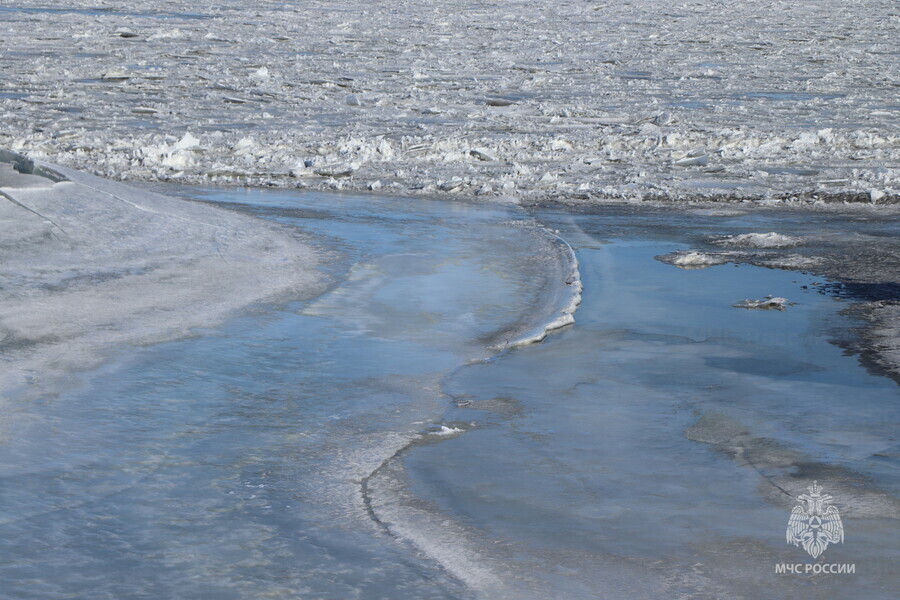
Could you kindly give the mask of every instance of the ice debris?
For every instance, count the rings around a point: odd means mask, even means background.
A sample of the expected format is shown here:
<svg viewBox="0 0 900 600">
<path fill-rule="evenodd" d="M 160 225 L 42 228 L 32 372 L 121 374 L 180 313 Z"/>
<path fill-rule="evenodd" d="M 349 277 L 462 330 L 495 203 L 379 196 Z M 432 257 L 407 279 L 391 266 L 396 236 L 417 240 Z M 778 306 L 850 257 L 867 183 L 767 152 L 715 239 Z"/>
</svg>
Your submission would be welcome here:
<svg viewBox="0 0 900 600">
<path fill-rule="evenodd" d="M 654 257 L 659 261 L 673 265 L 686 270 L 707 268 L 713 266 L 724 264 L 732 261 L 733 256 L 727 253 L 706 253 L 698 251 L 679 251 L 668 254 Z"/>
<path fill-rule="evenodd" d="M 182 138 L 173 145 L 173 151 L 181 151 L 190 149 L 194 148 L 198 146 L 201 141 L 190 133 L 190 132 L 186 132 Z"/>
<path fill-rule="evenodd" d="M 790 303 L 786 298 L 780 297 L 775 297 L 771 295 L 759 300 L 746 299 L 733 305 L 736 308 L 774 310 L 784 311 Z"/>
<path fill-rule="evenodd" d="M 435 436 L 449 436 L 459 434 L 465 432 L 464 428 L 453 426 L 441 425 L 434 428 L 429 428 L 428 434 Z"/>
<path fill-rule="evenodd" d="M 598 29 L 589 0 L 563 4 L 542 0 L 524 4 L 511 21 L 505 3 L 488 3 L 473 12 L 455 0 L 435 8 L 452 27 L 422 27 L 418 11 L 343 10 L 285 11 L 282 2 L 255 3 L 251 12 L 238 0 L 221 0 L 208 19 L 161 19 L 155 11 L 100 16 L 77 11 L 42 12 L 39 19 L 27 8 L 3 13 L 5 45 L 35 60 L 0 63 L 2 126 L 0 146 L 66 165 L 127 180 L 167 180 L 175 169 L 184 183 L 295 186 L 288 174 L 300 156 L 320 156 L 325 164 L 358 163 L 360 176 L 340 181 L 349 188 L 362 189 L 372 180 L 392 181 L 395 193 L 438 193 L 437 181 L 468 180 L 454 193 L 473 196 L 490 185 L 496 195 L 519 197 L 522 203 L 657 200 L 854 201 L 883 205 L 900 203 L 900 137 L 890 124 L 897 91 L 887 80 L 864 86 L 874 72 L 890 79 L 895 57 L 887 51 L 896 38 L 891 2 L 881 1 L 847 21 L 845 2 L 729 3 L 729 21 L 748 25 L 740 33 L 748 40 L 766 40 L 751 48 L 721 27 L 704 27 L 710 15 L 721 18 L 720 2 L 701 0 L 674 20 L 665 2 L 605 3 L 603 19 L 614 26 Z M 203 151 L 181 158 L 154 150 L 189 129 L 203 141 Z M 261 149 L 233 170 L 231 145 L 252 133 Z M 786 22 L 803 23 L 803 31 L 818 32 L 799 45 L 788 36 L 770 36 Z M 166 12 L 195 11 L 194 2 L 168 0 Z M 157 118 L 134 119 L 134 106 L 158 108 Z M 332 188 L 331 178 L 310 178 L 310 187 Z M 391 153 L 375 152 L 383 139 L 390 139 Z M 471 154 L 485 147 L 497 161 Z M 94 0 L 80 0 L 68 4 L 94 6 Z M 603 48 L 601 60 L 586 49 Z"/>
<path fill-rule="evenodd" d="M 470 155 L 482 161 L 495 161 L 498 159 L 486 149 L 482 148 L 475 148 L 469 151 Z"/>
<path fill-rule="evenodd" d="M 269 71 L 267 67 L 263 66 L 251 73 L 250 78 L 256 81 L 261 82 L 265 81 L 269 79 L 270 75 Z"/>
<path fill-rule="evenodd" d="M 709 161 L 709 155 L 706 153 L 696 151 L 688 153 L 685 157 L 674 160 L 673 165 L 678 167 L 701 166 L 707 165 Z"/>
<path fill-rule="evenodd" d="M 796 246 L 802 242 L 801 238 L 777 233 L 775 232 L 767 233 L 749 233 L 724 237 L 713 242 L 714 243 L 721 246 L 738 247 L 763 248 L 784 248 Z"/>
</svg>

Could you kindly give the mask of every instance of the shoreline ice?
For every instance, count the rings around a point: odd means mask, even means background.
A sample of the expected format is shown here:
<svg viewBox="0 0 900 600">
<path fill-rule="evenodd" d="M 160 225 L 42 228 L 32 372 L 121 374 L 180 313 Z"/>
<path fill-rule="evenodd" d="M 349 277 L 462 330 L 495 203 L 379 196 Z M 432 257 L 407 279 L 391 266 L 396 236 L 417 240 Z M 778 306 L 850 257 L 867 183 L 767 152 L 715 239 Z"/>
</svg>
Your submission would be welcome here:
<svg viewBox="0 0 900 600">
<path fill-rule="evenodd" d="M 68 373 L 96 366 L 120 345 L 137 346 L 189 336 L 195 328 L 215 326 L 240 307 L 282 297 L 303 297 L 318 290 L 323 276 L 315 267 L 322 261 L 319 253 L 296 233 L 245 215 L 137 189 L 68 169 L 3 153 L 0 157 L 0 275 L 4 286 L 0 301 L 0 343 L 6 357 L 0 391 L 18 390 L 27 394 L 52 394 Z"/>
</svg>

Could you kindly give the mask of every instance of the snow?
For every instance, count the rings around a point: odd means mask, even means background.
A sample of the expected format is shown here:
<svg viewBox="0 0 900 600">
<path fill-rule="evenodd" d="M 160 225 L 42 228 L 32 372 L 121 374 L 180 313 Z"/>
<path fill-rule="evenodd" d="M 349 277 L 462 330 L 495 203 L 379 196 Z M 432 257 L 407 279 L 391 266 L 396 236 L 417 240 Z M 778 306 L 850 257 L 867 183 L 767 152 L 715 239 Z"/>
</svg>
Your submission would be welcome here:
<svg viewBox="0 0 900 600">
<path fill-rule="evenodd" d="M 781 234 L 774 232 L 767 233 L 751 233 L 729 236 L 713 241 L 718 245 L 732 247 L 761 248 L 767 249 L 780 248 L 785 248 L 795 246 L 802 242 L 801 238 Z"/>
<path fill-rule="evenodd" d="M 821 258 L 794 254 L 788 254 L 786 255 L 765 255 L 752 257 L 746 261 L 753 265 L 789 270 L 809 270 L 820 266 L 823 262 Z"/>
<path fill-rule="evenodd" d="M 31 391 L 49 393 L 62 373 L 98 365 L 109 349 L 122 344 L 140 345 L 188 336 L 193 328 L 216 325 L 236 309 L 266 299 L 302 297 L 317 290 L 322 275 L 317 271 L 318 254 L 294 233 L 273 224 L 225 210 L 163 196 L 68 169 L 44 165 L 5 154 L 0 163 L 0 339 L 5 359 L 0 388 L 4 393 L 29 383 Z M 179 142 L 184 149 L 192 145 L 189 136 Z"/>
<path fill-rule="evenodd" d="M 236 0 L 202 4 L 171 0 L 157 7 L 131 1 L 101 6 L 94 0 L 74 0 L 51 10 L 43 0 L 24 0 L 4 9 L 0 30 L 0 110 L 4 122 L 0 146 L 117 179 L 362 189 L 379 180 L 387 193 L 518 198 L 519 202 L 729 198 L 897 202 L 900 190 L 895 1 L 885 0 L 760 1 L 675 3 L 653 0 L 639 2 L 520 0 L 498 3 L 321 0 L 295 5 L 269 0 L 247 5 Z M 353 169 L 294 169 L 305 159 L 324 165 L 352 165 Z M 250 137 L 254 144 L 236 152 L 237 141 Z"/>
</svg>

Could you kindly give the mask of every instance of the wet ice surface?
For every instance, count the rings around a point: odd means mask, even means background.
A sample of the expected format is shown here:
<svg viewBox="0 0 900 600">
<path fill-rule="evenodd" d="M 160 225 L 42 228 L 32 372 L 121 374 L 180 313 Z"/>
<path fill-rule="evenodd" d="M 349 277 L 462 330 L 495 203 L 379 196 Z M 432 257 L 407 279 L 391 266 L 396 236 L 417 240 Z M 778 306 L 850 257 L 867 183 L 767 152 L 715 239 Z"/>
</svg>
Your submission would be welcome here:
<svg viewBox="0 0 900 600">
<path fill-rule="evenodd" d="M 257 308 L 200 337 L 125 353 L 70 394 L 20 406 L 20 428 L 0 446 L 0 597 L 49 599 L 76 596 L 204 598 L 632 598 L 889 597 L 898 580 L 891 569 L 897 513 L 897 384 L 869 373 L 829 341 L 858 323 L 839 313 L 848 305 L 818 291 L 822 278 L 734 262 L 688 272 L 654 258 L 677 251 L 715 251 L 722 236 L 772 231 L 806 240 L 836 235 L 876 239 L 897 234 L 895 221 L 784 212 L 709 214 L 626 208 L 585 215 L 408 199 L 250 190 L 182 190 L 202 200 L 304 229 L 334 255 L 324 266 L 335 285 L 317 300 Z M 855 576 L 774 577 L 775 563 L 805 562 L 803 551 L 783 543 L 792 498 L 815 479 L 834 497 L 845 519 L 846 542 L 826 550 L 828 562 L 857 562 Z M 487 349 L 530 327 L 569 276 L 563 253 L 531 218 L 555 228 L 576 249 L 585 291 L 575 322 L 537 344 L 498 352 Z M 797 303 L 784 312 L 738 310 L 732 303 L 773 294 Z M 760 249 L 775 256 L 805 249 Z"/>
<path fill-rule="evenodd" d="M 360 483 L 385 459 L 436 424 L 447 404 L 439 387 L 442 375 L 469 360 L 487 357 L 488 347 L 530 324 L 547 291 L 563 286 L 568 267 L 554 239 L 508 209 L 384 199 L 249 192 L 207 192 L 204 200 L 253 204 L 251 212 L 313 233 L 336 257 L 324 267 L 340 283 L 314 301 L 256 310 L 200 337 L 124 353 L 73 393 L 15 406 L 17 426 L 0 445 L 0 540 L 0 598 L 51 598 L 79 596 L 126 598 L 297 598 L 415 598 L 466 597 L 467 592 L 432 561 L 389 536 L 368 514 Z"/>
<path fill-rule="evenodd" d="M 585 288 L 576 326 L 533 346 L 458 371 L 445 384 L 456 405 L 446 420 L 479 423 L 462 437 L 415 448 L 383 475 L 385 490 L 410 489 L 400 503 L 383 505 L 386 512 L 430 530 L 422 538 L 440 553 L 453 544 L 468 564 L 479 564 L 495 576 L 471 581 L 489 597 L 792 598 L 800 596 L 890 598 L 899 581 L 891 564 L 898 545 L 891 531 L 899 517 L 896 429 L 900 413 L 896 383 L 868 373 L 827 340 L 849 324 L 832 298 L 814 291 L 820 281 L 802 273 L 729 265 L 685 272 L 652 258 L 679 245 L 668 238 L 704 237 L 765 222 L 796 233 L 823 233 L 838 227 L 847 233 L 848 222 L 781 214 L 709 218 L 630 210 L 596 215 L 538 214 L 576 247 Z M 811 578 L 774 576 L 775 563 L 804 561 L 804 556 L 784 543 L 784 530 L 794 499 L 815 479 L 827 482 L 845 520 L 846 544 L 828 547 L 826 562 L 856 562 L 858 575 Z M 767 292 L 797 301 L 786 312 L 732 309 L 733 299 Z M 456 529 L 441 525 L 451 515 Z M 887 226 L 879 222 L 869 234 Z"/>
<path fill-rule="evenodd" d="M 15 388 L 25 389 L 30 396 L 48 395 L 76 369 L 99 365 L 110 349 L 122 344 L 146 344 L 182 338 L 194 328 L 217 325 L 247 304 L 279 297 L 310 297 L 323 289 L 321 273 L 317 269 L 321 257 L 296 228 L 288 228 L 220 209 L 158 195 L 68 169 L 37 163 L 0 149 L 0 350 L 4 362 L 0 375 L 0 401 Z M 0 425 L 0 439 L 13 424 L 9 415 Z"/>
<path fill-rule="evenodd" d="M 5 124 L 0 144 L 115 178 L 225 183 L 235 181 L 330 188 L 394 187 L 395 192 L 516 197 L 525 200 L 595 201 L 603 198 L 816 196 L 888 201 L 898 195 L 898 62 L 895 1 L 772 2 L 559 1 L 473 2 L 457 0 L 436 5 L 419 0 L 360 2 L 225 2 L 201 4 L 172 0 L 149 7 L 131 2 L 110 5 L 80 0 L 56 8 L 41 0 L 31 0 L 0 7 L 0 106 Z M 197 144 L 178 144 L 189 132 Z"/>
</svg>

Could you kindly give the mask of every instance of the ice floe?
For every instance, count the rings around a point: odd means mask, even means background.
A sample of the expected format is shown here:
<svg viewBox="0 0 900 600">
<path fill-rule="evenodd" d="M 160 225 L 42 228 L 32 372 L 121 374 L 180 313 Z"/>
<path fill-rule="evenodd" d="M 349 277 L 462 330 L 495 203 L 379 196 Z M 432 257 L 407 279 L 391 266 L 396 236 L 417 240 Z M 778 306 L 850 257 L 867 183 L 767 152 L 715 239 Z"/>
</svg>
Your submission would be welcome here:
<svg viewBox="0 0 900 600">
<path fill-rule="evenodd" d="M 656 259 L 686 270 L 707 268 L 713 266 L 724 264 L 733 261 L 733 255 L 729 253 L 712 253 L 690 250 L 688 251 L 677 251 L 669 254 L 657 256 Z"/>
<path fill-rule="evenodd" d="M 65 10 L 52 10 L 36 0 L 26 0 L 4 10 L 0 36 L 12 50 L 0 57 L 0 112 L 5 117 L 0 146 L 116 179 L 297 186 L 291 170 L 303 158 L 318 157 L 322 163 L 359 165 L 339 181 L 310 172 L 304 186 L 363 190 L 376 179 L 400 193 L 519 198 L 523 203 L 717 199 L 753 199 L 759 201 L 853 201 L 882 204 L 900 201 L 900 135 L 896 128 L 896 89 L 892 82 L 895 37 L 890 2 L 877 2 L 860 12 L 837 0 L 816 3 L 700 2 L 675 8 L 662 0 L 599 6 L 588 0 L 561 3 L 540 0 L 510 8 L 505 2 L 473 6 L 456 0 L 440 3 L 424 22 L 419 11 L 380 0 L 365 4 L 312 0 L 296 11 L 277 3 L 247 4 L 229 0 L 206 6 L 172 0 L 164 13 L 139 9 L 134 2 L 117 3 L 117 11 L 98 11 L 94 0 L 72 0 Z M 146 150 L 170 146 L 190 131 L 203 152 Z M 234 143 L 252 133 L 259 150 L 236 157 Z"/>
<path fill-rule="evenodd" d="M 715 240 L 712 242 L 718 245 L 730 247 L 753 248 L 783 248 L 792 247 L 800 244 L 803 240 L 798 237 L 781 234 L 774 232 L 767 233 L 751 233 L 729 236 Z"/>
<path fill-rule="evenodd" d="M 316 269 L 320 257 L 312 247 L 284 228 L 242 214 L 156 194 L 64 168 L 33 161 L 7 153 L 0 153 L 0 274 L 5 284 L 0 303 L 0 343 L 7 359 L 0 379 L 0 391 L 8 391 L 39 372 L 43 381 L 52 384 L 55 374 L 96 364 L 111 347 L 120 344 L 144 344 L 187 336 L 196 327 L 215 325 L 238 308 L 265 299 L 287 296 L 302 297 L 317 290 L 322 276 Z M 194 146 L 196 139 L 186 134 L 175 146 L 182 152 Z"/>
</svg>

